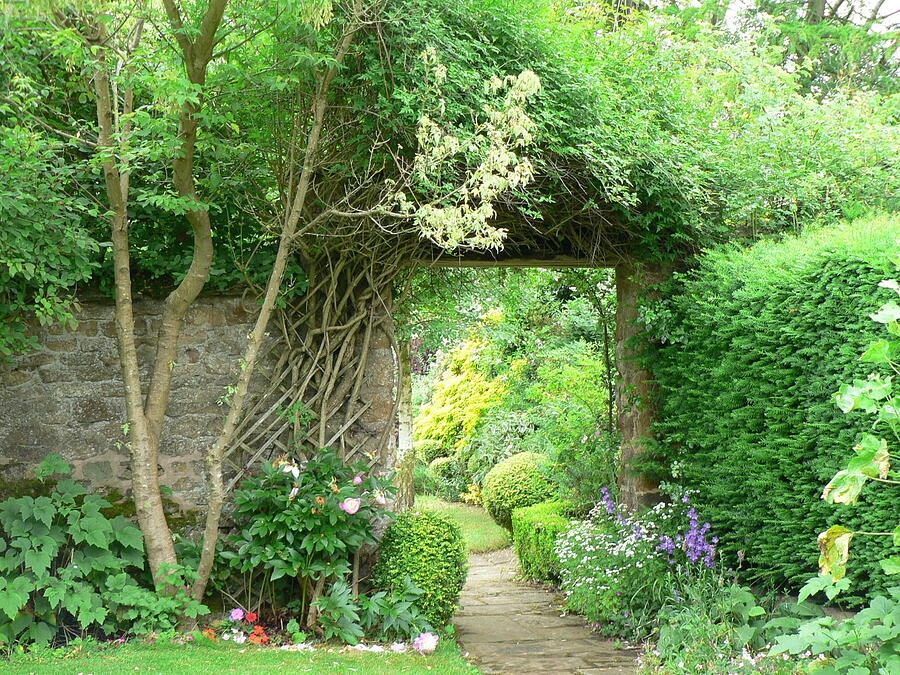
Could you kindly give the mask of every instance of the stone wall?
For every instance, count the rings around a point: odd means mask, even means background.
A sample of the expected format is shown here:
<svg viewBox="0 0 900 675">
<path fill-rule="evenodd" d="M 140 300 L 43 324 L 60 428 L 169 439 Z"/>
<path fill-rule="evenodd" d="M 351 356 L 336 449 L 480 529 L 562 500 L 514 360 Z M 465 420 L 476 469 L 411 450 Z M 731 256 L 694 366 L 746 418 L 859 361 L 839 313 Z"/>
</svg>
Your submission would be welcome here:
<svg viewBox="0 0 900 675">
<path fill-rule="evenodd" d="M 47 453 L 58 452 L 75 466 L 74 477 L 99 490 L 113 488 L 130 495 L 130 474 L 124 429 L 125 415 L 112 302 L 83 300 L 76 330 L 55 327 L 37 330 L 43 349 L 17 359 L 13 366 L 0 365 L 0 475 L 9 481 L 25 476 Z M 202 506 L 206 501 L 203 456 L 220 429 L 225 409 L 217 403 L 236 380 L 238 363 L 258 306 L 235 297 L 208 297 L 199 299 L 186 318 L 174 371 L 169 410 L 161 446 L 161 482 L 173 490 L 173 499 L 183 506 Z M 155 335 L 161 310 L 159 301 L 138 301 L 135 308 L 138 351 L 145 374 L 155 352 L 147 336 Z M 253 385 L 258 390 L 264 381 L 261 375 Z"/>
</svg>

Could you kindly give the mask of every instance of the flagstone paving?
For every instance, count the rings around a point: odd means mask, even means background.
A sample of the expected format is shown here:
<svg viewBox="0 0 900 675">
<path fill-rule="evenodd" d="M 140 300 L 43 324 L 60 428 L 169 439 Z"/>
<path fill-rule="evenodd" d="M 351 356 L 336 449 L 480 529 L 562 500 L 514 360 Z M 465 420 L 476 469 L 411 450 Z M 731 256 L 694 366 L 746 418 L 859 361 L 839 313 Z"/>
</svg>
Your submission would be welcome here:
<svg viewBox="0 0 900 675">
<path fill-rule="evenodd" d="M 467 582 L 461 597 L 462 608 L 454 620 L 459 641 L 468 658 L 487 674 L 522 675 L 537 673 L 544 675 L 636 675 L 637 650 L 616 648 L 613 642 L 599 637 L 586 626 L 584 620 L 577 616 L 561 616 L 562 597 L 539 586 L 517 581 L 518 563 L 512 548 L 496 552 L 471 556 Z"/>
</svg>

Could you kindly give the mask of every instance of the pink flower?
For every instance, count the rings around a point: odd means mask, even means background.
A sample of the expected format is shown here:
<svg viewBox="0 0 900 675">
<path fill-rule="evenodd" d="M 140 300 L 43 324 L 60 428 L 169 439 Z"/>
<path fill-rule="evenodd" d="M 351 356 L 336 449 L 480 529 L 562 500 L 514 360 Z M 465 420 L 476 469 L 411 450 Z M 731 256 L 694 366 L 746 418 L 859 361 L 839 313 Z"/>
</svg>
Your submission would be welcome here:
<svg viewBox="0 0 900 675">
<path fill-rule="evenodd" d="M 233 621 L 241 621 L 244 617 L 244 613 L 243 609 L 239 608 L 234 608 L 230 613 L 230 619 Z"/>
<path fill-rule="evenodd" d="M 439 639 L 437 635 L 429 632 L 425 632 L 416 637 L 413 642 L 413 648 L 420 652 L 422 655 L 432 654 L 436 649 Z"/>
<path fill-rule="evenodd" d="M 361 505 L 362 501 L 360 498 L 345 498 L 340 504 L 339 506 L 342 510 L 351 515 L 357 513 Z"/>
<path fill-rule="evenodd" d="M 358 485 L 362 484 L 363 480 L 362 476 L 356 475 L 353 480 L 353 484 L 358 486 Z"/>
<path fill-rule="evenodd" d="M 380 492 L 375 495 L 374 500 L 375 504 L 382 507 L 387 504 L 387 498 Z"/>
</svg>

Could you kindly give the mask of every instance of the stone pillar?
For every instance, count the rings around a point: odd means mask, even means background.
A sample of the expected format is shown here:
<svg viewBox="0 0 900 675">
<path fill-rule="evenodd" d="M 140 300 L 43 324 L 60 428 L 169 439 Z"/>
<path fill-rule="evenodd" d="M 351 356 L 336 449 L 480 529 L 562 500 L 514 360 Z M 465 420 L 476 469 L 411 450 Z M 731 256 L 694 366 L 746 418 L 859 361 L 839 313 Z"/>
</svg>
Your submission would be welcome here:
<svg viewBox="0 0 900 675">
<path fill-rule="evenodd" d="M 635 509 L 659 502 L 658 482 L 630 469 L 630 464 L 645 452 L 645 440 L 652 437 L 651 429 L 654 413 L 651 396 L 653 392 L 652 374 L 639 364 L 641 327 L 637 323 L 639 297 L 647 285 L 660 282 L 665 276 L 661 269 L 642 265 L 639 269 L 633 262 L 616 266 L 616 288 L 617 298 L 616 321 L 616 359 L 619 376 L 617 384 L 617 424 L 621 437 L 621 449 L 618 482 L 621 501 L 630 508 Z"/>
</svg>

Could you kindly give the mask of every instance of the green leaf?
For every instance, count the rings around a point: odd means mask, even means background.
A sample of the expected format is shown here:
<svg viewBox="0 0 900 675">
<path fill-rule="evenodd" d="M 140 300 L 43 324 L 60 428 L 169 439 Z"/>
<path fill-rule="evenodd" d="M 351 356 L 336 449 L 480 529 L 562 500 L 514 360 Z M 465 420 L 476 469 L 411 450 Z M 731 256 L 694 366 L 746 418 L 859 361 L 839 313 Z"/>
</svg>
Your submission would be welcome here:
<svg viewBox="0 0 900 675">
<path fill-rule="evenodd" d="M 824 489 L 821 498 L 830 503 L 855 504 L 863 488 L 868 480 L 868 476 L 864 474 L 856 472 L 851 472 L 847 470 L 840 470 L 829 482 Z"/>
<path fill-rule="evenodd" d="M 69 475 L 72 471 L 72 467 L 58 453 L 51 453 L 45 457 L 35 470 L 37 477 L 43 479 L 54 474 L 64 474 Z"/>
<path fill-rule="evenodd" d="M 886 575 L 891 575 L 900 574 L 900 556 L 892 556 L 890 557 L 879 561 L 882 568 Z"/>
<path fill-rule="evenodd" d="M 52 559 L 52 555 L 50 551 L 46 549 L 32 549 L 25 552 L 24 559 L 26 568 L 30 568 L 38 578 L 43 577 L 50 566 Z"/>
<path fill-rule="evenodd" d="M 29 598 L 29 594 L 34 590 L 33 584 L 27 579 L 22 576 L 14 578 L 13 581 L 7 584 L 0 580 L 0 608 L 7 616 L 12 621 L 19 612 L 26 604 Z"/>
<path fill-rule="evenodd" d="M 849 545 L 855 533 L 844 526 L 836 525 L 819 534 L 817 540 L 821 553 L 819 560 L 821 574 L 830 574 L 833 580 L 837 581 L 843 578 L 846 572 L 846 564 L 849 558 Z"/>
<path fill-rule="evenodd" d="M 881 339 L 870 345 L 860 357 L 861 361 L 873 363 L 888 363 L 896 359 L 896 354 L 895 343 L 884 339 Z"/>
<path fill-rule="evenodd" d="M 33 514 L 34 518 L 45 524 L 48 528 L 51 526 L 53 517 L 57 511 L 53 502 L 50 498 L 43 496 L 36 498 L 33 505 Z"/>
</svg>

